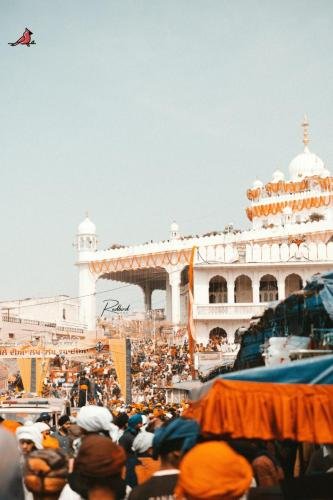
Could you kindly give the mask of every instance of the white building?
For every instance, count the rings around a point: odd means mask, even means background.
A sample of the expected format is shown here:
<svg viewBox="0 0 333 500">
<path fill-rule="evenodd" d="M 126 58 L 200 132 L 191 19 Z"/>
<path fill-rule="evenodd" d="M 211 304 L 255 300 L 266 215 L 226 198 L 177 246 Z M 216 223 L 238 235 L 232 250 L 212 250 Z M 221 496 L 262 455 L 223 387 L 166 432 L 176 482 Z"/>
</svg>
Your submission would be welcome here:
<svg viewBox="0 0 333 500">
<path fill-rule="evenodd" d="M 1 342 L 31 339 L 42 335 L 47 338 L 54 336 L 62 337 L 76 335 L 83 338 L 84 328 L 79 319 L 79 300 L 71 298 L 65 295 L 56 296 L 39 298 L 28 298 L 19 300 L 1 301 L 0 306 L 1 311 L 0 318 L 0 338 Z"/>
<path fill-rule="evenodd" d="M 235 233 L 230 225 L 223 233 L 203 237 L 183 238 L 176 223 L 171 224 L 170 240 L 162 242 L 97 251 L 96 227 L 88 217 L 79 225 L 77 237 L 79 278 L 80 318 L 90 331 L 95 329 L 96 319 L 95 288 L 97 279 L 109 279 L 138 285 L 143 291 L 147 310 L 151 309 L 151 294 L 154 289 L 166 290 L 165 312 L 167 318 L 176 327 L 187 322 L 188 298 L 188 270 L 192 249 L 196 246 L 194 262 L 194 303 L 193 316 L 197 342 L 207 342 L 209 335 L 225 335 L 232 343 L 236 329 L 248 325 L 250 318 L 263 312 L 269 302 L 282 299 L 302 287 L 306 280 L 316 273 L 333 269 L 333 179 L 321 159 L 309 150 L 308 124 L 305 118 L 303 125 L 303 135 L 304 151 L 294 158 L 289 165 L 289 181 L 280 170 L 274 172 L 272 180 L 265 184 L 257 179 L 247 193 L 250 203 L 246 210 L 248 217 L 252 223 L 252 229 Z"/>
</svg>

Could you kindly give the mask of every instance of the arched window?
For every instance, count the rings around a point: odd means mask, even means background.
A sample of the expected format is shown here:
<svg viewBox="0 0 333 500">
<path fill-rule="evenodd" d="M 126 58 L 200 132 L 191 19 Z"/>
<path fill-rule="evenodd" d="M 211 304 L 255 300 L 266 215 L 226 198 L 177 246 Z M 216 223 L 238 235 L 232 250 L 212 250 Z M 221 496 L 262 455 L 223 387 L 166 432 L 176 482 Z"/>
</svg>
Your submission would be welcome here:
<svg viewBox="0 0 333 500">
<path fill-rule="evenodd" d="M 227 339 L 227 335 L 226 331 L 222 328 L 218 327 L 216 327 L 212 329 L 209 334 L 209 339 L 212 340 Z"/>
<path fill-rule="evenodd" d="M 210 280 L 209 285 L 209 303 L 226 303 L 227 301 L 227 284 L 226 279 L 220 276 L 215 276 Z"/>
<path fill-rule="evenodd" d="M 302 289 L 303 287 L 303 282 L 301 277 L 297 274 L 293 273 L 293 274 L 288 275 L 285 280 L 285 291 L 286 297 L 287 297 L 293 293 Z"/>
<path fill-rule="evenodd" d="M 235 303 L 253 303 L 252 283 L 251 279 L 247 276 L 245 275 L 241 275 L 236 278 L 235 283 L 234 291 L 235 299 Z"/>
<path fill-rule="evenodd" d="M 189 272 L 189 266 L 186 266 L 181 272 L 181 286 L 185 286 L 189 281 L 188 270 Z"/>
<path fill-rule="evenodd" d="M 269 274 L 262 276 L 260 283 L 259 291 L 260 297 L 260 302 L 270 302 L 278 300 L 278 288 L 277 281 L 275 277 Z"/>
</svg>

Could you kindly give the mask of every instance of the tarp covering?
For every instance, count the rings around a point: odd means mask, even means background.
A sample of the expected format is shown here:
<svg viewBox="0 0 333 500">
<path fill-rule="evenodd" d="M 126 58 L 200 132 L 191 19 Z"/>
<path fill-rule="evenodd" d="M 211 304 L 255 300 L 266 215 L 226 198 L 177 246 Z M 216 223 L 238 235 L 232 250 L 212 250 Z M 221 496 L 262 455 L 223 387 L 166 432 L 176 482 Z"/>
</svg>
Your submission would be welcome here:
<svg viewBox="0 0 333 500">
<path fill-rule="evenodd" d="M 213 381 L 203 385 L 199 392 L 200 400 L 192 402 L 184 416 L 195 419 L 201 424 L 202 433 L 227 436 L 234 438 L 252 438 L 268 440 L 275 439 L 290 439 L 303 442 L 324 443 L 333 443 L 333 356 L 322 357 L 290 363 L 278 367 L 247 370 L 221 376 Z"/>
<path fill-rule="evenodd" d="M 333 272 L 329 272 L 320 274 L 313 276 L 310 282 L 306 285 L 305 290 L 311 290 L 318 291 L 321 300 L 331 320 L 333 320 Z"/>
<path fill-rule="evenodd" d="M 241 347 L 237 356 L 234 366 L 236 370 L 263 365 L 263 359 L 261 353 L 261 347 L 271 337 L 295 335 L 300 336 L 309 336 L 314 330 L 333 329 L 333 272 L 327 273 L 314 275 L 302 291 L 295 292 L 282 301 L 269 305 L 262 315 L 255 324 L 251 325 L 247 331 L 241 335 Z"/>
<path fill-rule="evenodd" d="M 216 380 L 220 379 L 249 381 L 260 382 L 268 382 L 294 384 L 308 384 L 312 383 L 319 384 L 333 384 L 333 355 L 326 355 L 292 362 L 273 367 L 261 367 L 232 372 L 221 375 L 214 379 L 202 385 L 200 388 L 191 390 L 190 395 L 190 400 L 194 401 L 200 398 L 206 394 L 212 386 Z"/>
<path fill-rule="evenodd" d="M 209 434 L 226 436 L 236 439 L 241 438 L 271 440 L 275 439 L 280 440 L 290 439 L 301 442 L 322 443 L 333 443 L 333 385 L 276 384 L 272 383 L 252 382 L 219 379 L 215 381 L 209 392 L 200 400 L 190 405 L 183 416 L 197 420 L 200 425 L 203 434 Z"/>
</svg>

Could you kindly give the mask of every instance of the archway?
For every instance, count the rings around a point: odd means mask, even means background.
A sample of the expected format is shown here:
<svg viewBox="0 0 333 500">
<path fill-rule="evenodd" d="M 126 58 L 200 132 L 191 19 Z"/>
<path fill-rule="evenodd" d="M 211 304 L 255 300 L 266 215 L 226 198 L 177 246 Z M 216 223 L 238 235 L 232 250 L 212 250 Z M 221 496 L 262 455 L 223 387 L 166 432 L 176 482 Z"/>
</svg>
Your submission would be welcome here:
<svg viewBox="0 0 333 500">
<path fill-rule="evenodd" d="M 297 274 L 295 273 L 291 273 L 293 274 L 288 275 L 285 280 L 285 294 L 287 298 L 289 296 L 293 293 L 302 289 L 303 287 L 303 281 L 301 277 Z"/>
<path fill-rule="evenodd" d="M 215 276 L 210 280 L 209 285 L 209 303 L 227 303 L 227 283 L 225 279 L 221 276 Z"/>
<path fill-rule="evenodd" d="M 270 302 L 278 300 L 278 286 L 276 278 L 273 275 L 267 274 L 261 278 L 260 283 L 259 292 L 260 298 L 260 302 Z"/>
<path fill-rule="evenodd" d="M 236 278 L 235 282 L 234 293 L 235 299 L 235 303 L 253 303 L 252 281 L 248 276 L 244 275 L 241 275 Z"/>
<path fill-rule="evenodd" d="M 212 340 L 226 339 L 227 337 L 227 333 L 224 329 L 219 327 L 214 327 L 209 333 L 209 339 Z"/>
</svg>

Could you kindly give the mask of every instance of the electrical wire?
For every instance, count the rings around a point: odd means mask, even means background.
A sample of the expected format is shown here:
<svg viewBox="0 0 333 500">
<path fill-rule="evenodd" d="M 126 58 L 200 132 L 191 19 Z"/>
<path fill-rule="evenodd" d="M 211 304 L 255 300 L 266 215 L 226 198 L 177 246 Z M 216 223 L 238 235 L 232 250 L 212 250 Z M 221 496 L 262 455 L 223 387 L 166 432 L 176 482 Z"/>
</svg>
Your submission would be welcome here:
<svg viewBox="0 0 333 500">
<path fill-rule="evenodd" d="M 52 304 L 57 303 L 61 303 L 73 300 L 75 300 L 87 297 L 99 295 L 106 293 L 115 291 L 129 287 L 135 285 L 146 284 L 149 278 L 145 277 L 145 278 L 134 283 L 127 283 L 118 287 L 113 288 L 105 290 L 99 291 L 94 292 L 94 293 L 77 296 L 72 296 L 57 300 L 53 300 L 45 302 L 41 302 L 33 304 L 28 304 L 18 305 L 10 307 L 4 307 L 5 310 L 12 309 L 20 309 L 39 306 Z M 180 271 L 178 269 L 170 272 L 166 271 L 162 273 L 154 275 L 153 279 L 158 279 L 165 278 L 166 274 L 169 275 Z M 185 264 L 184 268 L 187 266 Z M 12 302 L 11 300 L 7 302 Z"/>
</svg>

